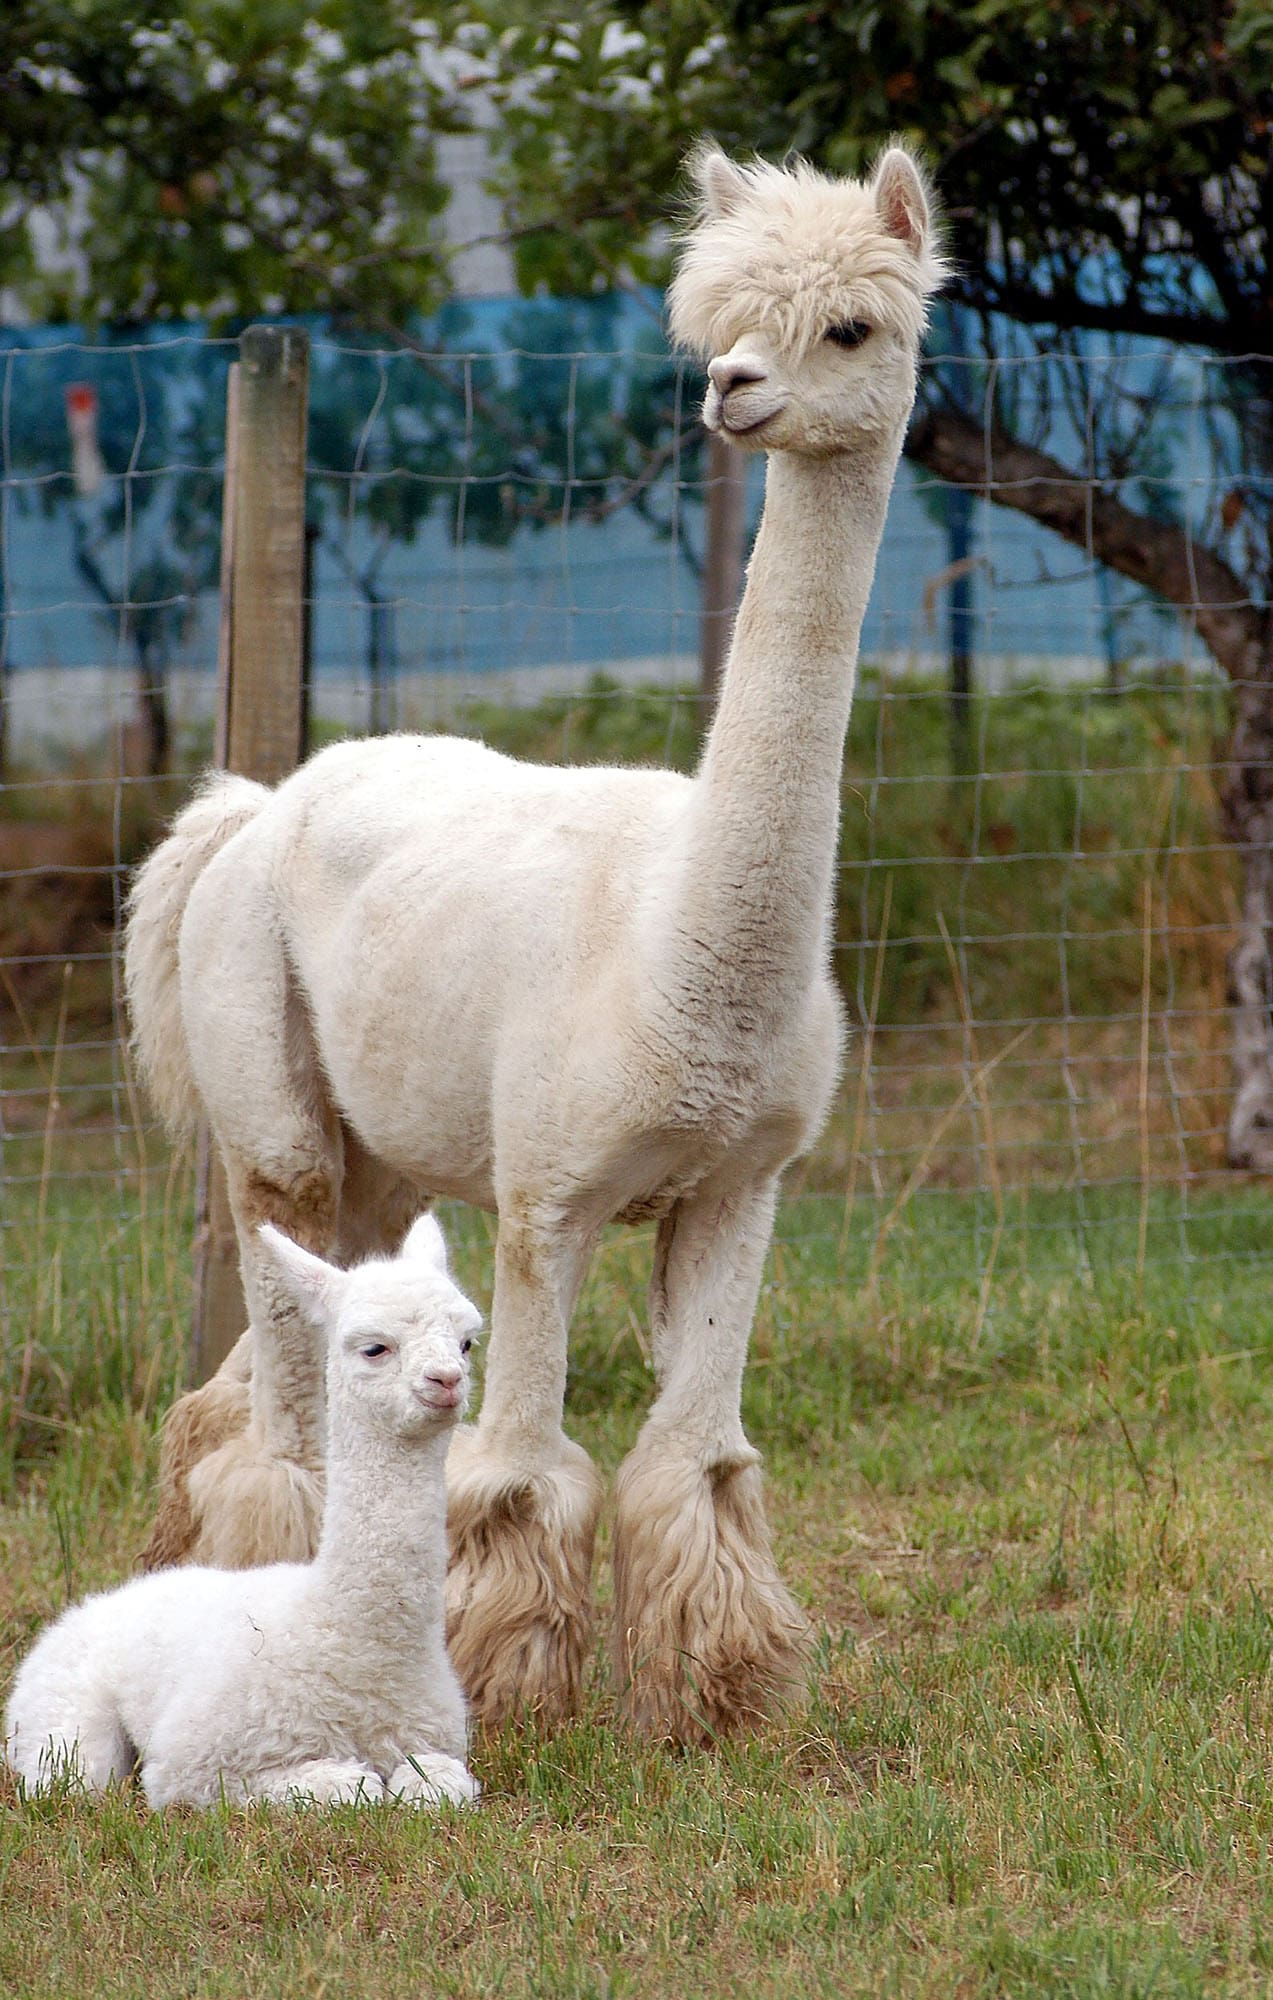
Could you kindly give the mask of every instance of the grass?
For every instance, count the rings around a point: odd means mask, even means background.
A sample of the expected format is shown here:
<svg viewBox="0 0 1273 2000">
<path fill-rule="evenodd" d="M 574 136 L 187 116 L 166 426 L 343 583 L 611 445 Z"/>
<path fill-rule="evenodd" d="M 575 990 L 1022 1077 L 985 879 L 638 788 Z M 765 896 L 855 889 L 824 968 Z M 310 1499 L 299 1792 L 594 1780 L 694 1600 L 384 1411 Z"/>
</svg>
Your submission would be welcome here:
<svg viewBox="0 0 1273 2000">
<path fill-rule="evenodd" d="M 880 1248 L 878 1209 L 809 1197 L 788 1207 L 757 1318 L 745 1413 L 767 1462 L 779 1558 L 820 1632 L 812 1704 L 754 1740 L 688 1756 L 630 1742 L 618 1724 L 600 1650 L 584 1716 L 550 1738 L 511 1728 L 474 1745 L 486 1802 L 472 1818 L 418 1820 L 399 1812 L 149 1814 L 132 1794 L 24 1803 L 0 1788 L 0 1993 L 27 1996 L 454 1995 L 663 1996 L 1259 1994 L 1273 1986 L 1273 1355 L 1264 1267 L 1273 1215 L 1268 1195 L 1194 1195 L 1182 1241 L 1179 1197 L 1151 1189 L 1148 1204 L 1087 1198 L 1085 1255 L 1072 1194 L 1008 1202 L 989 1297 L 971 1198 L 930 1189 L 906 1204 Z M 127 1302 L 106 1291 L 37 1325 L 44 1423 L 18 1424 L 0 1490 L 0 1682 L 41 1623 L 71 1596 L 123 1577 L 143 1536 L 153 1493 L 155 1416 L 177 1376 L 183 1307 L 180 1240 L 157 1207 L 115 1248 L 134 1273 Z M 578 1313 L 569 1395 L 571 1428 L 610 1474 L 631 1442 L 650 1394 L 642 1332 L 647 1233 L 606 1240 Z M 70 1203 L 55 1218 L 65 1265 L 91 1268 L 111 1224 Z M 488 1300 L 491 1244 L 484 1219 L 459 1213 L 451 1221 L 461 1277 Z M 604 1613 L 609 1573 L 604 1533 L 597 1574 Z"/>
</svg>

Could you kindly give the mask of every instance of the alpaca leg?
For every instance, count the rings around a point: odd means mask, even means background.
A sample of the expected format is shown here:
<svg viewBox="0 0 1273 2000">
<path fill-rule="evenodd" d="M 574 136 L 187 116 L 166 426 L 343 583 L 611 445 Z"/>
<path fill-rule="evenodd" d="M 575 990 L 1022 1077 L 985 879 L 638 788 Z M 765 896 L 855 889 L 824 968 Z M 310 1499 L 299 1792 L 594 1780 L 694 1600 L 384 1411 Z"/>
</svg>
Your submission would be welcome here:
<svg viewBox="0 0 1273 2000">
<path fill-rule="evenodd" d="M 658 1398 L 618 1480 L 615 1546 L 615 1659 L 634 1721 L 651 1733 L 699 1743 L 755 1722 L 803 1687 L 809 1627 L 775 1569 L 764 1511 L 758 1456 L 745 1438 L 740 1417 L 741 1383 L 754 1307 L 771 1230 L 776 1183 L 756 1187 L 704 1190 L 679 1205 L 660 1227 L 651 1297 Z"/>
<path fill-rule="evenodd" d="M 462 1807 L 476 1804 L 481 1793 L 477 1782 L 461 1761 L 442 1753 L 422 1751 L 414 1754 L 393 1771 L 385 1788 L 387 1796 L 427 1810 L 448 1804 Z"/>
<path fill-rule="evenodd" d="M 600 1487 L 589 1457 L 562 1432 L 568 1321 L 590 1244 L 501 1219 L 484 1395 L 478 1423 L 457 1431 L 447 1460 L 450 1565 L 447 1583 L 447 1635 L 453 1665 L 474 1712 L 489 1723 L 523 1712 L 553 1722 L 577 1708 L 591 1627 L 591 1566 Z"/>
<path fill-rule="evenodd" d="M 335 1231 L 340 1154 L 330 1145 L 324 1155 L 310 1145 L 311 1166 L 284 1183 L 227 1151 L 227 1180 L 238 1233 L 241 1270 L 252 1325 L 212 1382 L 177 1402 L 165 1427 L 166 1478 L 161 1476 L 160 1505 L 144 1559 L 148 1568 L 185 1560 L 234 1569 L 312 1557 L 321 1525 L 324 1409 L 322 1346 L 261 1260 L 255 1233 L 259 1221 L 271 1220 L 308 1246 L 326 1249 Z"/>
<path fill-rule="evenodd" d="M 140 1568 L 149 1570 L 208 1559 L 201 1547 L 201 1518 L 192 1501 L 189 1481 L 196 1466 L 245 1430 L 250 1420 L 252 1339 L 250 1330 L 242 1335 L 214 1377 L 202 1386 L 179 1397 L 167 1413 L 162 1430 L 157 1511 L 151 1534 L 140 1556 Z"/>
<path fill-rule="evenodd" d="M 322 1080 L 306 1011 L 280 948 L 249 902 L 225 904 L 214 925 L 188 927 L 183 935 L 182 1004 L 195 1078 L 224 1160 L 251 1326 L 247 1348 L 241 1343 L 218 1376 L 173 1412 L 175 1479 L 164 1489 L 147 1553 L 149 1566 L 179 1559 L 235 1568 L 312 1556 L 322 1520 L 323 1360 L 317 1342 L 258 1255 L 255 1231 L 266 1220 L 322 1255 L 335 1245 L 342 1171 L 342 1130 Z M 250 1415 L 243 1421 L 242 1376 L 247 1372 Z"/>
<path fill-rule="evenodd" d="M 193 1559 L 218 1567 L 251 1567 L 275 1561 L 308 1561 L 315 1551 L 322 1519 L 325 1415 L 322 1343 L 279 1285 L 273 1267 L 262 1257 L 255 1233 L 259 1222 L 269 1220 L 309 1247 L 328 1248 L 335 1234 L 340 1167 L 335 1148 L 322 1157 L 314 1148 L 311 1166 L 283 1183 L 227 1151 L 227 1180 L 239 1241 L 241 1274 L 250 1315 L 250 1413 L 246 1426 L 190 1467 L 185 1479 L 190 1509 L 199 1527 L 191 1552 Z"/>
<path fill-rule="evenodd" d="M 338 1261 L 346 1267 L 374 1256 L 396 1254 L 409 1230 L 426 1203 L 418 1188 L 370 1154 L 355 1134 L 345 1127 L 343 1131 L 343 1161 L 335 1251 Z"/>
</svg>

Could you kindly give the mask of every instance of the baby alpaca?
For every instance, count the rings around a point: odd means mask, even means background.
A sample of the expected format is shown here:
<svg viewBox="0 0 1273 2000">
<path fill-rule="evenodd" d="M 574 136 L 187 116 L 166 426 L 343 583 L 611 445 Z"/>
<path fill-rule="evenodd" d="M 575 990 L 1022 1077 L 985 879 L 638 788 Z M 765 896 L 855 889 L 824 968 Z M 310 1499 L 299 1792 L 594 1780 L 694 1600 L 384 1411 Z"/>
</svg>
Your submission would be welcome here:
<svg viewBox="0 0 1273 2000">
<path fill-rule="evenodd" d="M 156 1572 L 72 1608 L 43 1635 L 17 1675 L 6 1716 L 4 1748 L 10 1766 L 34 1789 L 45 1789 L 66 1770 L 97 1791 L 137 1770 L 150 1805 L 255 1800 L 365 1802 L 389 1796 L 423 1806 L 474 1801 L 478 1787 L 466 1768 L 467 1708 L 445 1647 L 443 1595 L 446 1571 L 445 1458 L 469 1389 L 468 1354 L 481 1317 L 450 1279 L 439 1225 L 427 1214 L 413 1226 L 398 1257 L 339 1271 L 267 1225 L 259 1233 L 259 1249 L 300 1313 L 327 1338 L 328 1448 L 326 1511 L 316 1561 L 237 1571 L 190 1567 Z"/>
</svg>

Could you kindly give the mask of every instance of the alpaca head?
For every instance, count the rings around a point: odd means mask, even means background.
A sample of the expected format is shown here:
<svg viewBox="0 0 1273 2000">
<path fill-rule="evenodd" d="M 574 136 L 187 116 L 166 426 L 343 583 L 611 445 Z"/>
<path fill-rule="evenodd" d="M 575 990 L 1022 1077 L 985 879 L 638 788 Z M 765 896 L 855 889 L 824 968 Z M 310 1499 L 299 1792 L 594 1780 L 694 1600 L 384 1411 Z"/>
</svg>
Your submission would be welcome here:
<svg viewBox="0 0 1273 2000">
<path fill-rule="evenodd" d="M 266 1224 L 257 1232 L 279 1279 L 301 1313 L 327 1340 L 329 1408 L 341 1420 L 404 1438 L 415 1438 L 454 1424 L 466 1409 L 470 1385 L 470 1351 L 482 1317 L 450 1278 L 442 1232 L 431 1214 L 417 1219 L 396 1258 L 376 1259 L 343 1271 L 300 1247 L 280 1231 Z"/>
<path fill-rule="evenodd" d="M 896 434 L 910 410 L 928 300 L 945 275 L 922 173 L 910 154 L 898 145 L 886 149 L 869 181 L 830 178 L 801 163 L 782 170 L 760 161 L 740 166 L 709 145 L 691 155 L 690 167 L 699 195 L 699 216 L 687 236 L 668 300 L 673 336 L 708 363 L 709 386 L 703 412 L 706 425 L 746 449 L 784 450 L 821 457 L 849 449 L 864 435 Z"/>
</svg>

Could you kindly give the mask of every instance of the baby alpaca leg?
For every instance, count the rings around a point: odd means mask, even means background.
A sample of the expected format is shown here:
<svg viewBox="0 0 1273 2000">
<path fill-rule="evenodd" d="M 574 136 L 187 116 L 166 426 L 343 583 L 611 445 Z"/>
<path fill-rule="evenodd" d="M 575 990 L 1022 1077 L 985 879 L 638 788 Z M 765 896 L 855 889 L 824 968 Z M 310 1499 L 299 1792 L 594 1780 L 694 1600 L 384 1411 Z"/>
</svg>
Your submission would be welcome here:
<svg viewBox="0 0 1273 2000">
<path fill-rule="evenodd" d="M 660 1227 L 651 1299 L 658 1399 L 618 1478 L 615 1544 L 615 1661 L 634 1721 L 649 1733 L 697 1743 L 753 1724 L 804 1688 L 809 1635 L 807 1621 L 787 1591 L 773 1562 L 757 1455 L 743 1434 L 740 1412 L 741 1382 L 754 1307 L 771 1227 L 775 1188 L 767 1183 L 755 1189 L 702 1191 L 678 1206 Z"/>
<path fill-rule="evenodd" d="M 294 1766 L 253 1774 L 242 1779 L 240 1796 L 247 1802 L 277 1802 L 296 1806 L 376 1803 L 384 1798 L 385 1786 L 373 1769 L 353 1761 L 313 1759 Z"/>
<path fill-rule="evenodd" d="M 16 1727 L 4 1746 L 7 1760 L 32 1794 L 54 1789 L 61 1781 L 80 1782 L 94 1794 L 131 1777 L 136 1767 L 136 1752 L 114 1710 L 83 1714 L 72 1727 L 34 1730 L 24 1724 Z"/>
<path fill-rule="evenodd" d="M 478 1783 L 461 1761 L 444 1753 L 423 1751 L 414 1754 L 393 1771 L 385 1788 L 386 1796 L 426 1809 L 452 1804 L 461 1807 L 476 1804 L 480 1794 Z"/>
<path fill-rule="evenodd" d="M 145 1765 L 141 1781 L 150 1806 L 160 1808 L 177 1802 L 206 1808 L 222 1802 L 231 1804 L 278 1803 L 292 1806 L 377 1803 L 385 1796 L 383 1782 L 374 1771 L 354 1760 L 310 1759 L 291 1765 L 268 1767 L 255 1771 L 226 1773 L 214 1778 L 192 1778 L 190 1771 L 158 1758 Z"/>
<path fill-rule="evenodd" d="M 124 1728 L 117 1703 L 96 1659 L 98 1649 L 91 1631 L 85 1632 L 83 1619 L 72 1614 L 69 1623 L 51 1628 L 20 1668 L 6 1708 L 3 1746 L 5 1759 L 31 1792 L 45 1792 L 65 1780 L 82 1782 L 90 1791 L 99 1792 L 133 1774 L 137 1753 Z"/>
<path fill-rule="evenodd" d="M 591 1568 L 600 1486 L 589 1457 L 561 1431 L 568 1321 L 589 1243 L 569 1242 L 508 1218 L 502 1207 L 485 1389 L 478 1424 L 456 1432 L 447 1461 L 450 1562 L 446 1591 L 447 1636 L 452 1662 L 474 1713 L 490 1723 L 524 1712 L 551 1723 L 572 1713 L 580 1700 L 583 1666 L 591 1634 Z"/>
</svg>

